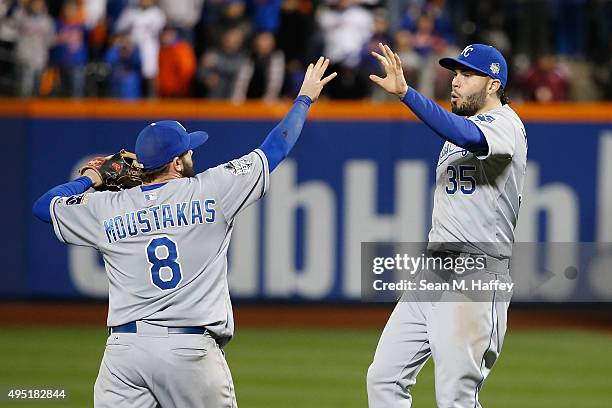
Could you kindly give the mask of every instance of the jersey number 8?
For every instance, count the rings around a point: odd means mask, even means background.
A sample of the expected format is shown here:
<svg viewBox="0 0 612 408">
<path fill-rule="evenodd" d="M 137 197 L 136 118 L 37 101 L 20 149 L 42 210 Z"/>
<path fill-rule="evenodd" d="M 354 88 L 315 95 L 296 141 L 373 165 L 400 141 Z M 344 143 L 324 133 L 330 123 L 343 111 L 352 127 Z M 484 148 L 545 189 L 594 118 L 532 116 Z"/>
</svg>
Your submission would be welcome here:
<svg viewBox="0 0 612 408">
<path fill-rule="evenodd" d="M 176 243 L 167 237 L 153 238 L 149 243 L 146 249 L 147 258 L 150 265 L 149 269 L 151 274 L 153 284 L 163 290 L 173 289 L 179 284 L 182 279 L 181 266 L 178 260 L 178 251 Z M 169 269 L 169 277 L 162 277 L 162 269 Z M 164 247 L 166 255 L 162 253 Z"/>
</svg>

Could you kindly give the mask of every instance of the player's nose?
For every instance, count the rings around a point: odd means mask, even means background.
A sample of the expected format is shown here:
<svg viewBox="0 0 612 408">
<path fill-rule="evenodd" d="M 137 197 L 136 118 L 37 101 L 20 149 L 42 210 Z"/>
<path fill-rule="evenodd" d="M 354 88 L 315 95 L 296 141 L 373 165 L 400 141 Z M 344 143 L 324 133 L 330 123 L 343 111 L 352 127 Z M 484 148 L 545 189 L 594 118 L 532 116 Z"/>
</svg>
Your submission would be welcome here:
<svg viewBox="0 0 612 408">
<path fill-rule="evenodd" d="M 461 83 L 461 80 L 459 79 L 459 75 L 455 75 L 457 76 L 453 77 L 451 84 L 452 84 L 452 88 L 459 88 Z"/>
</svg>

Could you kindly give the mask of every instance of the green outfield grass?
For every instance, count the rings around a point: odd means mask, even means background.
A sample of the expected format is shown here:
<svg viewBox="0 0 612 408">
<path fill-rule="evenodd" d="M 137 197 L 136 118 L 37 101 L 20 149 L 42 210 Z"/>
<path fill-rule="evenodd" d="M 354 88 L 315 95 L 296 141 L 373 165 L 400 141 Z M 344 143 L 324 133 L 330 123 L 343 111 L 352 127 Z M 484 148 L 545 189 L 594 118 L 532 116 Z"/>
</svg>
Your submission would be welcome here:
<svg viewBox="0 0 612 408">
<path fill-rule="evenodd" d="M 366 407 L 365 374 L 375 348 L 379 333 L 374 330 L 307 330 L 239 329 L 235 338 L 226 350 L 236 385 L 239 406 L 247 408 L 289 407 L 294 408 L 323 408 Z M 612 406 L 612 335 L 583 331 L 514 331 L 508 333 L 501 357 L 480 394 L 483 405 L 488 408 L 518 407 L 523 408 L 603 408 Z M 104 329 L 80 328 L 61 329 L 3 328 L 0 337 L 0 389 L 4 394 L 8 388 L 65 388 L 69 397 L 63 402 L 15 403 L 0 396 L 0 406 L 35 407 L 92 407 L 92 389 L 106 336 Z M 421 374 L 414 390 L 415 407 L 435 407 L 432 366 L 430 361 Z"/>
</svg>

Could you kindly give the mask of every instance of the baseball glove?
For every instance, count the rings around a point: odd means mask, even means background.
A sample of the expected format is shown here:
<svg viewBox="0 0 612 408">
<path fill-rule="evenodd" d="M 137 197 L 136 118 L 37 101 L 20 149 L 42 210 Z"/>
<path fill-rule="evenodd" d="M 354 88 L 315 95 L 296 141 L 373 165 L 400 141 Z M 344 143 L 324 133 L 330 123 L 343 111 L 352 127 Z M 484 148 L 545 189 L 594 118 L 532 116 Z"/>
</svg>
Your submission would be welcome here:
<svg viewBox="0 0 612 408">
<path fill-rule="evenodd" d="M 102 185 L 94 188 L 98 191 L 118 191 L 131 188 L 142 184 L 141 175 L 142 166 L 136 160 L 136 154 L 122 150 L 112 155 L 105 157 L 97 157 L 85 164 L 79 171 L 82 176 L 87 169 L 91 169 L 97 172 L 102 180 Z"/>
</svg>

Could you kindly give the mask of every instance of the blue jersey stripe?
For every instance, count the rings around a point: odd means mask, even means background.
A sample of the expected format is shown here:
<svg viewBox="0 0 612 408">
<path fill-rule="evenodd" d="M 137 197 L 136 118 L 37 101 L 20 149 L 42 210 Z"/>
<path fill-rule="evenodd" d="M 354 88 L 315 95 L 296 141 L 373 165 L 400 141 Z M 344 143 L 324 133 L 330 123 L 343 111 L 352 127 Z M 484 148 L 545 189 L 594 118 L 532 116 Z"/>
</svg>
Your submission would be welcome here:
<svg viewBox="0 0 612 408">
<path fill-rule="evenodd" d="M 491 322 L 492 326 L 491 331 L 489 338 L 489 343 L 483 354 L 480 365 L 480 372 L 482 379 L 477 383 L 475 391 L 475 401 L 474 408 L 478 407 L 478 397 L 479 391 L 485 379 L 485 377 L 482 371 L 483 364 L 485 363 L 485 358 L 487 353 L 490 349 L 492 344 L 493 336 L 496 326 L 496 321 L 494 317 L 495 313 L 495 304 L 496 290 L 493 293 L 492 305 Z M 498 340 L 499 343 L 499 337 Z"/>
<path fill-rule="evenodd" d="M 168 182 L 163 182 L 161 183 L 154 184 L 148 185 L 140 185 L 141 191 L 148 191 L 156 189 L 165 185 Z"/>
<path fill-rule="evenodd" d="M 57 198 L 52 202 L 51 209 L 51 215 L 53 219 L 55 225 L 60 236 L 60 239 L 65 243 L 67 242 L 62 233 L 61 230 L 60 226 L 59 221 L 56 214 L 55 207 L 57 203 L 61 198 Z"/>
<path fill-rule="evenodd" d="M 265 160 L 262 156 L 262 153 L 260 153 L 259 149 L 254 150 L 254 151 L 258 156 L 262 163 L 262 172 L 264 176 L 262 194 L 261 192 L 260 199 L 264 195 L 267 190 L 268 176 L 267 172 L 266 171 L 266 164 Z"/>
</svg>

